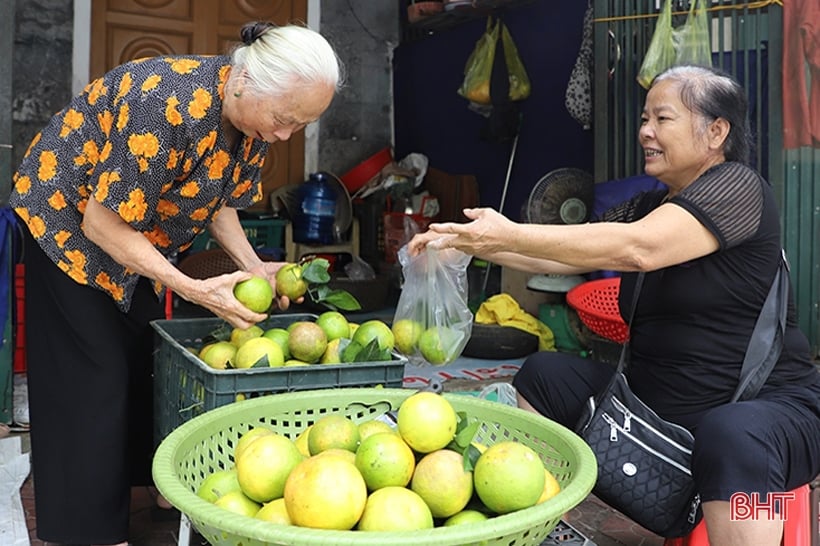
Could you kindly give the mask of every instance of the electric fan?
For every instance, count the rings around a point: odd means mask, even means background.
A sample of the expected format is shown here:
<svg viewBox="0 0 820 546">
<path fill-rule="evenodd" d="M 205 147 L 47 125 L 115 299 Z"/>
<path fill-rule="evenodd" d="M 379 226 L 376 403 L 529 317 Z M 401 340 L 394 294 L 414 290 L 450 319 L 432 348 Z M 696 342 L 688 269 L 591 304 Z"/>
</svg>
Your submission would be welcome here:
<svg viewBox="0 0 820 546">
<path fill-rule="evenodd" d="M 573 168 L 561 168 L 552 171 L 541 177 L 532 188 L 523 212 L 524 219 L 529 223 L 546 224 L 578 224 L 588 221 L 594 201 L 594 181 L 591 174 L 581 169 Z M 567 275 L 547 274 L 532 276 L 527 283 L 527 288 L 535 291 L 561 294 L 560 303 L 546 303 L 539 305 L 539 319 L 553 330 L 557 348 L 573 351 L 580 351 L 584 346 L 585 334 L 577 314 L 566 305 L 565 294 L 572 288 L 586 281 L 584 277 L 577 275 Z"/>
<path fill-rule="evenodd" d="M 539 179 L 532 189 L 528 198 L 525 212 L 527 222 L 542 224 L 576 224 L 586 222 L 592 208 L 594 197 L 594 183 L 592 175 L 583 170 L 575 168 L 561 168 L 550 172 Z"/>
</svg>

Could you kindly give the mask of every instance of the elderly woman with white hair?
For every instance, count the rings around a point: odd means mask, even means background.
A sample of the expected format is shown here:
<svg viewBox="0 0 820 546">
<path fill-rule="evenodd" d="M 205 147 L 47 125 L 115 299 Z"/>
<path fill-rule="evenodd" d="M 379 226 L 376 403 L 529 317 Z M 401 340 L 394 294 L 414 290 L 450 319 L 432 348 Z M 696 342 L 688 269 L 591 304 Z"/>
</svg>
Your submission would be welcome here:
<svg viewBox="0 0 820 546">
<path fill-rule="evenodd" d="M 148 322 L 163 317 L 162 286 L 237 326 L 245 328 L 266 318 L 248 309 L 233 297 L 233 286 L 255 274 L 267 277 L 273 285 L 281 263 L 262 262 L 245 236 L 236 212 L 262 199 L 260 173 L 270 144 L 286 139 L 318 118 L 327 108 L 342 83 L 342 65 L 330 44 L 319 34 L 304 27 L 251 23 L 241 29 L 242 42 L 230 56 L 163 56 L 124 63 L 91 83 L 34 138 L 15 176 L 10 204 L 23 224 L 27 324 L 27 366 L 38 537 L 46 541 L 75 544 L 127 544 L 131 485 L 149 485 L 152 451 L 152 331 Z M 185 249 L 206 228 L 239 266 L 239 271 L 203 280 L 187 277 L 168 258 Z M 282 297 L 277 304 L 286 309 L 290 302 Z"/>
</svg>

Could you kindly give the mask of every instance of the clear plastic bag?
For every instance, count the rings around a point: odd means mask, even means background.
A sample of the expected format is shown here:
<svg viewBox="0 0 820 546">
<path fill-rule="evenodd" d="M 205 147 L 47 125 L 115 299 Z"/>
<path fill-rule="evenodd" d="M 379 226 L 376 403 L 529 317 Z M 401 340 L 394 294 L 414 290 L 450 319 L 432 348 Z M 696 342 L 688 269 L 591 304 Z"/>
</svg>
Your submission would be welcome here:
<svg viewBox="0 0 820 546">
<path fill-rule="evenodd" d="M 709 18 L 703 0 L 692 0 L 689 13 L 685 25 L 673 31 L 673 38 L 676 54 L 676 65 L 682 65 L 687 64 L 692 65 L 711 66 L 712 62 L 710 41 Z"/>
<path fill-rule="evenodd" d="M 411 363 L 418 366 L 427 365 L 446 365 L 460 356 L 471 335 L 473 315 L 467 304 L 468 290 L 467 269 L 472 257 L 455 249 L 435 249 L 430 246 L 423 252 L 413 257 L 409 256 L 406 245 L 399 250 L 398 258 L 402 268 L 404 282 L 394 316 L 393 327 L 397 350 L 406 356 Z"/>
<path fill-rule="evenodd" d="M 678 65 L 689 65 L 712 66 L 709 26 L 709 18 L 703 0 L 692 0 L 685 24 L 678 28 L 673 28 L 672 21 L 671 0 L 665 0 L 657 21 L 655 31 L 637 77 L 638 83 L 647 90 L 655 77 L 668 68 Z"/>
</svg>

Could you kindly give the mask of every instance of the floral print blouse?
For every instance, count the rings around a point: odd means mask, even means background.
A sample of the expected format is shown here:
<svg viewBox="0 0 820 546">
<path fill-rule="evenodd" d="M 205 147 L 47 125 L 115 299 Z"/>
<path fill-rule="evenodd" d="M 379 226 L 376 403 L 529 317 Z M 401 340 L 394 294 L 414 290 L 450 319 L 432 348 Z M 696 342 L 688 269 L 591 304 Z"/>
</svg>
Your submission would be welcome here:
<svg viewBox="0 0 820 546">
<path fill-rule="evenodd" d="M 245 208 L 263 198 L 260 175 L 269 144 L 246 136 L 231 150 L 222 131 L 221 106 L 231 61 L 225 56 L 176 56 L 143 59 L 123 64 L 88 85 L 66 108 L 56 114 L 33 140 L 14 178 L 10 203 L 45 252 L 72 280 L 107 292 L 122 310 L 127 312 L 138 275 L 119 264 L 84 235 L 81 226 L 88 198 L 97 200 L 146 237 L 166 258 L 189 247 L 195 236 L 205 230 L 222 207 Z"/>
</svg>

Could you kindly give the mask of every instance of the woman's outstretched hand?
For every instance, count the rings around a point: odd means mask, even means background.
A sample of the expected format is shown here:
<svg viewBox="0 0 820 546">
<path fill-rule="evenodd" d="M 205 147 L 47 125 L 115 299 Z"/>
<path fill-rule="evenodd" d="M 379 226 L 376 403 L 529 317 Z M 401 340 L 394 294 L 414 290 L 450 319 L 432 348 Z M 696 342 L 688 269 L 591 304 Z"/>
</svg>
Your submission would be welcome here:
<svg viewBox="0 0 820 546">
<path fill-rule="evenodd" d="M 437 249 L 454 248 L 470 255 L 483 257 L 504 249 L 504 233 L 509 233 L 513 222 L 494 210 L 489 208 L 464 209 L 464 215 L 472 221 L 465 223 L 437 223 L 431 224 L 426 232 L 418 234 L 408 243 L 408 250 L 411 256 L 417 255 L 428 247 Z"/>
</svg>

